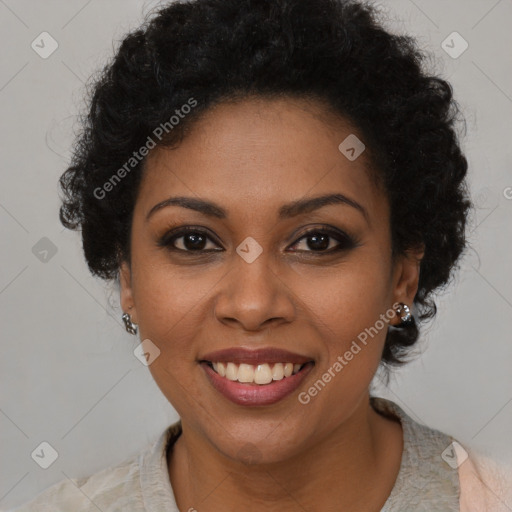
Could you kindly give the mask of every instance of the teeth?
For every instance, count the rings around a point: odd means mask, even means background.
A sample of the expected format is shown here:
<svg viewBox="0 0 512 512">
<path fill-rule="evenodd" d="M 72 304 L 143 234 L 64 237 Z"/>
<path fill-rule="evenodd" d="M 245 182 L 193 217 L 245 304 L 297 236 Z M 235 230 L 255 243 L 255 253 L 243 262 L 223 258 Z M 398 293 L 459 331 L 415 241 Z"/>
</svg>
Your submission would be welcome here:
<svg viewBox="0 0 512 512">
<path fill-rule="evenodd" d="M 279 363 L 273 366 L 272 372 L 272 376 L 273 380 L 282 380 L 284 376 L 284 371 L 283 364 Z"/>
<path fill-rule="evenodd" d="M 226 368 L 226 378 L 233 381 L 237 380 L 238 368 L 234 363 L 228 362 Z"/>
<path fill-rule="evenodd" d="M 226 376 L 226 366 L 224 363 L 220 362 L 215 364 L 217 364 L 217 366 L 215 369 L 220 376 L 224 377 Z"/>
<path fill-rule="evenodd" d="M 240 364 L 238 368 L 237 379 L 240 382 L 245 383 L 249 383 L 254 382 L 255 375 L 255 371 L 252 365 L 244 364 Z"/>
<path fill-rule="evenodd" d="M 272 371 L 271 370 L 269 364 L 262 364 L 257 366 L 256 370 L 254 372 L 254 382 L 257 384 L 267 384 L 273 381 Z"/>
<path fill-rule="evenodd" d="M 284 363 L 277 363 L 272 365 L 266 363 L 257 365 L 243 364 L 237 364 L 230 362 L 214 362 L 212 365 L 214 370 L 221 376 L 233 381 L 237 381 L 243 383 L 253 383 L 262 385 L 271 383 L 273 381 L 278 381 L 297 373 L 301 369 L 302 364 Z"/>
</svg>

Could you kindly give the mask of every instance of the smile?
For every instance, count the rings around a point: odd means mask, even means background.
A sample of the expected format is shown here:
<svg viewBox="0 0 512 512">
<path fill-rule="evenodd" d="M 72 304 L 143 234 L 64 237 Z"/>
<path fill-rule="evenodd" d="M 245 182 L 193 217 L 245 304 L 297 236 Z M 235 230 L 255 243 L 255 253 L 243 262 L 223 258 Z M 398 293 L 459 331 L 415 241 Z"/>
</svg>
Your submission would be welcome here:
<svg viewBox="0 0 512 512">
<path fill-rule="evenodd" d="M 200 366 L 206 374 L 207 380 L 214 390 L 230 401 L 238 405 L 249 406 L 262 406 L 274 404 L 282 400 L 296 390 L 307 376 L 315 365 L 312 357 L 292 352 L 275 347 L 260 348 L 255 350 L 242 347 L 233 347 L 202 355 L 198 360 Z"/>
<path fill-rule="evenodd" d="M 291 376 L 297 374 L 304 365 L 290 363 L 265 363 L 256 365 L 248 364 L 237 364 L 233 362 L 209 362 L 213 370 L 219 375 L 231 381 L 236 381 L 240 383 L 263 385 L 268 385 L 274 381 L 278 381 Z"/>
</svg>

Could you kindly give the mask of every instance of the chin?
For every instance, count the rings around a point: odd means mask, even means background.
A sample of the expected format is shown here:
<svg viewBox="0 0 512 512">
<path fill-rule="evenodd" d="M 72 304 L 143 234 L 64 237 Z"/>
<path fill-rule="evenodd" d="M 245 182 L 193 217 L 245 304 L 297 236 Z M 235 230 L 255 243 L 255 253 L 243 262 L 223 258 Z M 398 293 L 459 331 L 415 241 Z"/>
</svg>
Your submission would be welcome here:
<svg viewBox="0 0 512 512">
<path fill-rule="evenodd" d="M 244 429 L 240 424 L 237 428 L 236 433 L 233 433 L 233 425 L 231 425 L 230 434 L 225 433 L 221 430 L 215 434 L 216 438 L 210 437 L 210 441 L 215 445 L 218 451 L 231 460 L 250 466 L 255 466 L 261 464 L 271 464 L 281 462 L 290 458 L 297 454 L 302 444 L 301 440 L 296 439 L 290 431 L 284 431 L 278 427 L 282 426 L 282 422 L 277 423 L 273 422 L 266 428 L 254 428 L 254 424 L 250 428 Z"/>
</svg>

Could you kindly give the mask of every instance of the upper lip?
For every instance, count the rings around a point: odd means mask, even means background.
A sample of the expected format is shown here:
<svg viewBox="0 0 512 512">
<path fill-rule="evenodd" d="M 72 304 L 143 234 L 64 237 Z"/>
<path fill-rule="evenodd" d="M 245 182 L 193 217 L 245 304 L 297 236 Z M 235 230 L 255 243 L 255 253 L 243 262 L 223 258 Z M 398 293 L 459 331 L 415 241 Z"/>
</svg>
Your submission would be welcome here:
<svg viewBox="0 0 512 512">
<path fill-rule="evenodd" d="M 299 354 L 290 352 L 286 350 L 275 348 L 247 349 L 239 347 L 238 347 L 211 352 L 200 358 L 200 361 L 217 362 L 232 362 L 236 364 L 249 364 L 256 365 L 266 363 L 286 363 L 303 364 L 314 360 L 310 357 L 304 356 Z"/>
</svg>

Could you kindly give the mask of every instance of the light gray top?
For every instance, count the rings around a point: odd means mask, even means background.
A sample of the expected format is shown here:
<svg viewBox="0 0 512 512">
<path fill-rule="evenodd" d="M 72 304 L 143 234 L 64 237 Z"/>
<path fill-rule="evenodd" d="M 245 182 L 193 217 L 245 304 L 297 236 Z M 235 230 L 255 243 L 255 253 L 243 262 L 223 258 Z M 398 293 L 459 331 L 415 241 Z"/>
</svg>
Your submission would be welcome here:
<svg viewBox="0 0 512 512">
<path fill-rule="evenodd" d="M 181 423 L 178 421 L 166 429 L 155 442 L 147 447 L 136 456 L 128 459 L 113 467 L 107 468 L 86 478 L 61 481 L 41 493 L 30 502 L 8 512 L 97 512 L 99 508 L 103 512 L 178 512 L 168 473 L 166 453 L 172 446 L 181 433 Z M 441 455 L 452 442 L 452 438 L 436 430 L 421 425 L 413 420 L 394 402 L 381 398 L 371 397 L 371 405 L 380 413 L 397 417 L 403 426 L 404 445 L 400 470 L 393 489 L 381 512 L 444 512 L 459 511 L 459 479 L 457 470 L 444 461 Z"/>
<path fill-rule="evenodd" d="M 383 414 L 398 417 L 402 425 L 404 444 L 400 469 L 394 486 L 381 512 L 458 512 L 460 508 L 459 503 L 460 491 L 458 469 L 450 466 L 442 457 L 442 453 L 450 446 L 454 439 L 443 433 L 420 424 L 411 419 L 398 405 L 391 401 L 381 398 L 371 397 L 370 402 L 375 410 Z"/>
</svg>

